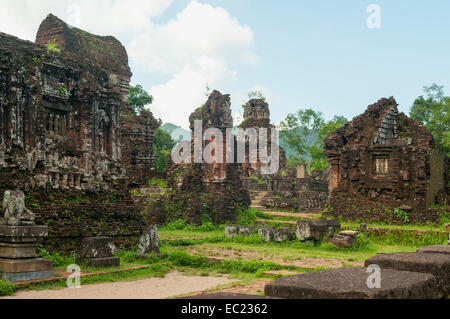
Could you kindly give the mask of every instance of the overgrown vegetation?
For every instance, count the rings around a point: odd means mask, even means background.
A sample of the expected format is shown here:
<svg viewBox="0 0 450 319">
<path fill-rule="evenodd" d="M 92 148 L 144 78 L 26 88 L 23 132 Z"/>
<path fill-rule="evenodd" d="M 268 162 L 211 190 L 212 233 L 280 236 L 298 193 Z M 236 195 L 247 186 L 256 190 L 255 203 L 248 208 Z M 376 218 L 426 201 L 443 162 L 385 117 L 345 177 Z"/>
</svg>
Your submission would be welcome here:
<svg viewBox="0 0 450 319">
<path fill-rule="evenodd" d="M 250 208 L 246 210 L 240 210 L 238 211 L 237 222 L 238 225 L 245 225 L 243 226 L 255 225 L 255 221 L 258 219 L 271 219 L 273 218 L 269 215 L 264 213 L 254 208 Z"/>
<path fill-rule="evenodd" d="M 9 282 L 5 282 L 1 280 L 0 281 L 0 296 L 9 296 L 14 294 L 17 289 L 17 286 Z"/>
<path fill-rule="evenodd" d="M 52 253 L 49 253 L 44 247 L 40 246 L 38 248 L 38 257 L 41 258 L 49 259 L 53 261 L 53 266 L 56 268 L 67 266 L 73 264 L 75 264 L 75 257 L 71 257 L 62 255 L 56 252 Z"/>
<path fill-rule="evenodd" d="M 138 114 L 144 110 L 146 105 L 152 104 L 153 100 L 153 96 L 152 96 L 146 91 L 145 91 L 141 85 L 138 85 L 134 86 L 130 86 L 130 89 L 128 97 L 128 102 L 134 114 Z"/>
<path fill-rule="evenodd" d="M 46 47 L 48 52 L 51 53 L 55 56 L 59 54 L 60 54 L 61 50 L 56 42 L 56 39 L 52 39 L 54 40 L 48 42 Z"/>
<path fill-rule="evenodd" d="M 280 133 L 281 147 L 285 143 L 291 151 L 288 158 L 287 166 L 295 166 L 301 163 L 306 164 L 308 171 L 315 170 L 321 170 L 327 168 L 328 164 L 323 153 L 323 147 L 324 139 L 331 133 L 349 121 L 344 116 L 336 116 L 330 121 L 325 120 L 322 113 L 309 109 L 302 109 L 293 114 L 289 114 L 280 124 L 281 129 Z"/>
<path fill-rule="evenodd" d="M 171 155 L 172 150 L 176 143 L 169 134 L 160 128 L 157 128 L 155 131 L 154 142 L 153 147 L 156 157 L 155 163 L 156 167 L 159 172 L 163 172 L 166 168 L 168 162 Z"/>
<path fill-rule="evenodd" d="M 427 97 L 420 96 L 415 100 L 410 110 L 410 117 L 414 120 L 422 122 L 427 129 L 428 129 L 435 139 L 437 148 L 442 152 L 450 157 L 450 97 L 444 95 L 443 87 L 433 83 L 430 87 L 424 86 L 424 92 Z"/>
</svg>

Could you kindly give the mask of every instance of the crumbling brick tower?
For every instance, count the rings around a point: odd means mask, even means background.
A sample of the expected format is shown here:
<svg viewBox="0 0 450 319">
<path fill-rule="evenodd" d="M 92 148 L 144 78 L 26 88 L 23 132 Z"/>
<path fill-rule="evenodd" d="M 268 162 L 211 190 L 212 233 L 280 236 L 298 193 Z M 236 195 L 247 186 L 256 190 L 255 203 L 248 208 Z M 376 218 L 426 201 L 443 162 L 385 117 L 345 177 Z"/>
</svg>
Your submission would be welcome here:
<svg viewBox="0 0 450 319">
<path fill-rule="evenodd" d="M 69 26 L 53 15 L 49 15 L 42 23 L 36 36 L 36 44 L 1 33 L 0 49 L 1 61 L 1 77 L 0 81 L 2 105 L 1 109 L 0 144 L 1 151 L 0 162 L 1 173 L 14 175 L 15 185 L 10 185 L 26 190 L 36 187 L 57 189 L 92 190 L 109 190 L 115 188 L 126 177 L 120 163 L 120 137 L 119 132 L 121 107 L 126 103 L 129 83 L 131 75 L 125 48 L 114 37 L 99 37 Z"/>
<path fill-rule="evenodd" d="M 120 159 L 121 166 L 126 169 L 126 176 L 129 187 L 146 185 L 155 167 L 155 157 L 153 147 L 154 131 L 161 125 L 161 121 L 154 118 L 152 113 L 145 110 L 139 115 L 134 114 L 128 104 L 127 98 L 132 74 L 128 65 L 128 57 L 125 49 L 118 40 L 110 36 L 100 37 L 70 26 L 53 15 L 49 15 L 40 26 L 36 38 L 36 43 L 45 46 L 54 41 L 63 52 L 77 55 L 90 64 L 102 66 L 108 72 L 107 76 L 111 87 L 106 90 L 117 90 L 120 94 L 120 102 L 115 102 L 120 108 L 119 121 L 114 126 L 98 121 L 94 124 L 100 126 L 105 125 L 112 132 L 108 134 L 97 133 L 102 144 L 104 136 L 114 136 L 114 157 Z M 99 105 L 99 113 L 108 113 L 103 109 L 108 107 L 108 103 L 115 103 L 109 99 Z M 107 140 L 105 145 L 109 145 Z"/>
<path fill-rule="evenodd" d="M 270 123 L 270 111 L 268 103 L 263 99 L 252 99 L 243 105 L 244 113 L 244 121 L 238 127 L 246 130 L 254 127 L 259 137 L 260 128 L 265 128 L 267 131 L 268 154 L 271 154 L 272 145 L 271 144 L 271 129 L 276 127 Z M 259 153 L 258 155 L 259 149 L 256 155 L 258 160 L 257 163 L 250 163 L 249 145 L 249 141 L 247 137 L 246 144 L 246 148 L 245 161 L 243 165 L 243 176 L 251 176 L 259 174 L 259 168 L 264 165 L 260 160 Z M 286 157 L 284 149 L 278 145 L 279 151 L 279 170 L 285 169 L 286 165 Z"/>
<path fill-rule="evenodd" d="M 74 242 L 83 236 L 104 235 L 127 239 L 139 235 L 145 226 L 139 211 L 132 202 L 126 187 L 133 179 L 133 168 L 140 169 L 133 160 L 133 155 L 148 151 L 149 163 L 152 157 L 152 131 L 156 124 L 150 113 L 146 112 L 142 117 L 130 116 L 131 125 L 120 114 L 128 108 L 127 99 L 131 74 L 126 50 L 116 38 L 98 36 L 70 26 L 53 15 L 49 15 L 40 26 L 34 44 L 0 32 L 0 201 L 5 190 L 18 189 L 26 193 L 26 203 L 36 214 L 36 222 L 49 225 L 49 241 L 60 247 L 73 248 Z M 136 140 L 144 139 L 147 143 L 138 143 L 140 148 L 136 151 L 126 134 L 121 135 L 121 126 L 136 128 Z M 122 149 L 124 142 L 128 147 Z"/>
<path fill-rule="evenodd" d="M 228 221 L 236 221 L 238 208 L 244 209 L 248 208 L 250 201 L 248 193 L 244 188 L 240 179 L 242 165 L 236 163 L 236 151 L 232 163 L 227 163 L 226 158 L 227 151 L 226 147 L 227 129 L 233 128 L 233 120 L 231 114 L 229 95 L 223 95 L 217 91 L 213 91 L 204 105 L 193 112 L 190 117 L 190 127 L 192 131 L 191 152 L 191 164 L 172 164 L 168 171 L 168 180 L 173 192 L 169 197 L 170 206 L 174 207 L 168 211 L 170 216 L 178 212 L 190 222 L 199 223 L 204 215 L 210 216 L 213 222 L 222 223 Z M 208 164 L 203 157 L 201 163 L 195 163 L 195 144 L 200 145 L 202 150 L 208 145 L 215 145 L 211 154 L 219 156 L 219 148 L 222 149 L 222 159 Z M 207 140 L 203 139 L 205 131 L 211 127 L 219 130 L 223 137 L 223 145 L 218 144 L 218 137 L 211 135 Z M 203 131 L 200 136 L 194 129 L 195 120 L 200 120 Z M 231 133 L 230 144 L 236 149 L 236 138 Z"/>
<path fill-rule="evenodd" d="M 435 150 L 435 143 L 432 135 L 419 123 L 398 112 L 395 98 L 383 98 L 371 106 L 366 111 L 325 138 L 324 153 L 330 165 L 330 194 L 327 211 L 330 215 L 343 217 L 352 220 L 405 222 L 404 218 L 395 213 L 401 210 L 407 213 L 410 222 L 438 221 L 438 210 L 426 209 L 436 202 L 436 195 L 445 190 L 446 180 L 445 175 L 447 160 Z"/>
</svg>

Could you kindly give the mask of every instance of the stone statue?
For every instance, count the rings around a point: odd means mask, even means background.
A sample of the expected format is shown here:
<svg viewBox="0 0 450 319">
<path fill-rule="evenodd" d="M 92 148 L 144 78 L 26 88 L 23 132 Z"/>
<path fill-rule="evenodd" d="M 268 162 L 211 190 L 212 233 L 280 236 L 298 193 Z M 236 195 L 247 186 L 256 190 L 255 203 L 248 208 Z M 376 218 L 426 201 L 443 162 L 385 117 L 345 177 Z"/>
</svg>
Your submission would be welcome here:
<svg viewBox="0 0 450 319">
<path fill-rule="evenodd" d="M 23 192 L 19 191 L 11 191 L 9 190 L 4 192 L 3 207 L 4 215 L 4 219 L 0 219 L 0 224 L 12 226 L 31 226 L 35 225 L 35 214 L 25 207 L 25 197 Z"/>
</svg>

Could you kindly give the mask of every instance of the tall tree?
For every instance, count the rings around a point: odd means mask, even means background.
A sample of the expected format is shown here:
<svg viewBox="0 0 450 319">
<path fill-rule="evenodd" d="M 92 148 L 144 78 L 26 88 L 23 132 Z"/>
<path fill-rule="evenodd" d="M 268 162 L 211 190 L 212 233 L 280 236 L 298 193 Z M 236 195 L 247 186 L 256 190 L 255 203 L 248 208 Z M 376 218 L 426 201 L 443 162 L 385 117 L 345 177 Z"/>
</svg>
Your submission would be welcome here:
<svg viewBox="0 0 450 319">
<path fill-rule="evenodd" d="M 288 167 L 302 163 L 307 165 L 308 170 L 325 169 L 328 165 L 323 154 L 323 145 L 325 137 L 333 131 L 347 122 L 346 118 L 342 116 L 336 116 L 330 121 L 325 121 L 322 113 L 311 109 L 298 110 L 295 114 L 289 114 L 284 121 L 280 122 L 280 138 L 284 140 L 296 153 L 288 159 Z"/>
<path fill-rule="evenodd" d="M 450 156 L 450 134 L 449 130 L 450 122 L 450 97 L 444 95 L 443 87 L 434 83 L 428 87 L 424 87 L 424 92 L 426 93 L 426 97 L 420 96 L 415 100 L 410 110 L 410 117 L 415 120 L 423 123 L 433 136 L 436 142 L 437 148 L 442 152 Z"/>
<path fill-rule="evenodd" d="M 158 128 L 155 132 L 154 142 L 153 146 L 156 156 L 156 167 L 159 172 L 163 172 L 167 165 L 172 150 L 176 143 L 169 134 L 160 128 Z"/>
<path fill-rule="evenodd" d="M 139 113 L 143 110 L 145 106 L 151 104 L 153 101 L 153 97 L 149 93 L 145 91 L 141 85 L 138 85 L 134 86 L 130 86 L 130 89 L 128 98 L 128 102 L 132 109 L 135 114 Z"/>
</svg>

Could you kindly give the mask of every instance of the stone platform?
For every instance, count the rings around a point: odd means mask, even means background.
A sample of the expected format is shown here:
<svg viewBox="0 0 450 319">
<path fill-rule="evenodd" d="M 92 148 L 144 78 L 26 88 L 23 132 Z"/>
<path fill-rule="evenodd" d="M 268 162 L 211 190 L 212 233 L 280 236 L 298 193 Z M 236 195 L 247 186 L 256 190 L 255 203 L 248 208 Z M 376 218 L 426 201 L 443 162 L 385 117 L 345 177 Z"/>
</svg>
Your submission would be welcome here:
<svg viewBox="0 0 450 319">
<path fill-rule="evenodd" d="M 48 231 L 46 226 L 18 226 L 0 225 L 0 271 L 2 280 L 14 282 L 42 279 L 53 277 L 53 262 L 47 259 L 37 258 L 37 253 L 36 248 L 43 237 L 47 236 Z"/>
<path fill-rule="evenodd" d="M 80 258 L 77 258 L 76 263 L 82 265 L 101 268 L 116 267 L 120 266 L 120 257 L 114 257 L 115 246 L 112 238 L 108 237 L 87 237 L 82 239 L 80 250 Z"/>
<path fill-rule="evenodd" d="M 441 298 L 448 298 L 450 295 L 450 255 L 439 253 L 427 253 L 417 252 L 407 253 L 379 254 L 366 260 L 365 263 L 365 267 L 374 264 L 380 266 L 383 270 L 390 269 L 420 273 L 431 274 L 436 278 Z"/>
<path fill-rule="evenodd" d="M 431 274 L 418 273 L 406 271 L 401 271 L 389 269 L 381 269 L 381 288 L 376 288 L 370 289 L 367 285 L 367 280 L 371 273 L 368 273 L 365 268 L 346 267 L 312 272 L 300 275 L 287 277 L 276 280 L 270 283 L 265 286 L 265 295 L 268 297 L 274 297 L 292 299 L 424 299 L 435 299 L 440 297 L 438 291 L 436 279 Z"/>
</svg>

